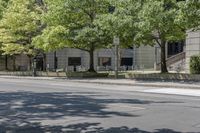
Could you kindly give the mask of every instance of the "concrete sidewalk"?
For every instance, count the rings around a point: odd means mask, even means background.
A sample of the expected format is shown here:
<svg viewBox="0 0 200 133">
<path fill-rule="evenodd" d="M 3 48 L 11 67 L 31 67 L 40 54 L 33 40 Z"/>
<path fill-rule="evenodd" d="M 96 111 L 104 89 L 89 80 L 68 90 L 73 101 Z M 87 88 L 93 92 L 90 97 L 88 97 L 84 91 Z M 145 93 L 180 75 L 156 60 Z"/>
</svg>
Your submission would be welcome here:
<svg viewBox="0 0 200 133">
<path fill-rule="evenodd" d="M 140 86 L 151 87 L 168 88 L 176 88 L 193 89 L 200 89 L 200 82 L 195 82 L 187 81 L 189 82 L 179 81 L 166 81 L 160 80 L 162 81 L 155 81 L 141 80 L 137 81 L 139 80 L 121 79 L 70 79 L 66 78 L 50 77 L 31 77 L 13 76 L 0 76 L 0 78 L 11 79 L 17 79 L 34 80 L 54 80 L 52 81 L 60 80 L 68 82 L 72 82 L 87 83 L 98 84 L 113 85 L 130 86 Z"/>
</svg>

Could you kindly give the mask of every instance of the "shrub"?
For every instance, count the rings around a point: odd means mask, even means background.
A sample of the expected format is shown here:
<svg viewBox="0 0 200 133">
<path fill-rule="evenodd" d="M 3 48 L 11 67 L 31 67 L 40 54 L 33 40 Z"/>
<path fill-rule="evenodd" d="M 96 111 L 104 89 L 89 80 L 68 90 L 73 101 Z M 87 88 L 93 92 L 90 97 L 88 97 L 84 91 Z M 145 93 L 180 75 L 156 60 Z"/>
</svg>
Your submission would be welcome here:
<svg viewBox="0 0 200 133">
<path fill-rule="evenodd" d="M 200 55 L 195 55 L 191 57 L 190 60 L 190 73 L 193 74 L 200 74 Z"/>
<path fill-rule="evenodd" d="M 109 74 L 107 73 L 102 73 L 88 72 L 67 72 L 66 74 L 68 78 L 103 78 L 108 77 Z"/>
</svg>

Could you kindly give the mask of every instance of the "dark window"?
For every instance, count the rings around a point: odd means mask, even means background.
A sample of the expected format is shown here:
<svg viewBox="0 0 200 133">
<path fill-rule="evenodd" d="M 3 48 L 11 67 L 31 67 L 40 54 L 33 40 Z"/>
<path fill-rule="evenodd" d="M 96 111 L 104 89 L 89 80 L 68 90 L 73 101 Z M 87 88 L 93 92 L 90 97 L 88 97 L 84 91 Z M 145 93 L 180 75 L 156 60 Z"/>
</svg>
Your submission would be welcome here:
<svg viewBox="0 0 200 133">
<path fill-rule="evenodd" d="M 57 52 L 55 50 L 54 55 L 54 69 L 56 70 L 58 67 L 58 61 Z"/>
<path fill-rule="evenodd" d="M 179 53 L 183 52 L 184 45 L 184 41 L 180 41 L 182 42 L 174 42 L 168 43 L 168 57 L 175 55 Z"/>
<path fill-rule="evenodd" d="M 68 60 L 68 66 L 81 66 L 81 57 L 69 57 Z"/>
<path fill-rule="evenodd" d="M 37 57 L 36 61 L 37 59 L 36 68 L 38 71 L 43 71 L 44 70 L 43 65 L 43 58 L 41 57 Z"/>
<path fill-rule="evenodd" d="M 98 64 L 100 66 L 111 66 L 111 58 L 109 57 L 99 57 Z"/>
<path fill-rule="evenodd" d="M 133 64 L 133 58 L 121 58 L 121 66 L 132 66 Z"/>
</svg>

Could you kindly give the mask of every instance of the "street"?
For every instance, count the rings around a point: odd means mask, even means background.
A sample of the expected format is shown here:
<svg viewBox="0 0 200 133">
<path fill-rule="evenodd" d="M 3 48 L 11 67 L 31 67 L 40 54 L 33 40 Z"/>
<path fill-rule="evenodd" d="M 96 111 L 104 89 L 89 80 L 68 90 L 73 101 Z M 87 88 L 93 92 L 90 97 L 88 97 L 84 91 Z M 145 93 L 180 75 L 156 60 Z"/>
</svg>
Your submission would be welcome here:
<svg viewBox="0 0 200 133">
<path fill-rule="evenodd" d="M 167 92 L 161 91 L 166 89 L 165 88 L 126 86 L 106 85 L 87 83 L 79 83 L 62 80 L 57 80 L 53 81 L 49 80 L 13 79 L 8 79 L 0 78 L 0 133 L 62 133 L 142 133 L 149 133 L 153 132 L 160 133 L 174 133 L 181 132 L 200 133 L 200 92 L 198 95 L 199 90 L 191 90 L 188 95 L 181 90 L 170 88 L 166 88 Z"/>
</svg>

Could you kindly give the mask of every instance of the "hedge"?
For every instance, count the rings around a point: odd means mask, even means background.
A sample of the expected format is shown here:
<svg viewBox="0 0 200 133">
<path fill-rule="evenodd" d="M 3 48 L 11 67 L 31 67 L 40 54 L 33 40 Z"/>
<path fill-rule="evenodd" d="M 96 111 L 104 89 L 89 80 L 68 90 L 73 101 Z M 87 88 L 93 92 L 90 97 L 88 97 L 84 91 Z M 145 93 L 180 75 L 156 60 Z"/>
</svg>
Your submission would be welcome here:
<svg viewBox="0 0 200 133">
<path fill-rule="evenodd" d="M 103 78 L 108 77 L 109 74 L 107 73 L 102 73 L 88 72 L 66 72 L 67 77 L 70 78 Z"/>
<path fill-rule="evenodd" d="M 200 55 L 195 55 L 191 57 L 190 60 L 190 73 L 193 74 L 200 74 Z"/>
</svg>

